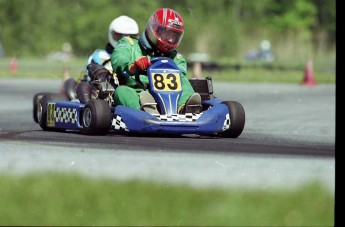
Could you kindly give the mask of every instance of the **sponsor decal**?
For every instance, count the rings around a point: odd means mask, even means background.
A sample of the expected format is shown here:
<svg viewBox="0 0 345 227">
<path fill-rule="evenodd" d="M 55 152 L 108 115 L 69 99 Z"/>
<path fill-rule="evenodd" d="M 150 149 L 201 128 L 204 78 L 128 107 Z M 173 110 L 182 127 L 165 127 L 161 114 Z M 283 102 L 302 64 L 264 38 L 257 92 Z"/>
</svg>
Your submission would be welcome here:
<svg viewBox="0 0 345 227">
<path fill-rule="evenodd" d="M 55 125 L 55 119 L 54 114 L 55 116 L 55 103 L 48 103 L 47 116 L 47 126 L 50 127 L 54 127 Z"/>
<path fill-rule="evenodd" d="M 175 27 L 179 27 L 183 26 L 183 23 L 179 21 L 178 17 L 174 18 L 176 19 L 168 19 L 168 22 L 170 26 Z"/>
</svg>

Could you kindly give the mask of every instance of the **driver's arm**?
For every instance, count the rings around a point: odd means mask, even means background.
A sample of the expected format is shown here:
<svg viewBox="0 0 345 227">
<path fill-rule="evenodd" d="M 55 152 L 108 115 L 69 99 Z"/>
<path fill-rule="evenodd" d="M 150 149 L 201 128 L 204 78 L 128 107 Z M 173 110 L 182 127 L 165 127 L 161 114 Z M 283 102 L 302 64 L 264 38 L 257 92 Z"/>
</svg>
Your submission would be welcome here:
<svg viewBox="0 0 345 227">
<path fill-rule="evenodd" d="M 134 63 L 135 59 L 134 57 L 133 59 L 133 48 L 134 48 L 132 44 L 128 39 L 124 38 L 123 38 L 118 41 L 118 42 L 111 56 L 111 62 L 113 70 L 115 71 L 117 75 L 122 75 L 126 77 L 132 76 L 131 75 L 129 71 L 129 66 Z"/>
</svg>

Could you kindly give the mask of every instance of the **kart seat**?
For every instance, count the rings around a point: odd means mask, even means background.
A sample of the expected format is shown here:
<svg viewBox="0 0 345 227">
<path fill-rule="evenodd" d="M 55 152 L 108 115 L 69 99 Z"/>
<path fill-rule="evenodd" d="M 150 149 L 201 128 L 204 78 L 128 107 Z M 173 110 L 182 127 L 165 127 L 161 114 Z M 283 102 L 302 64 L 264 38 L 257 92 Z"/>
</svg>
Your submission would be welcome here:
<svg viewBox="0 0 345 227">
<path fill-rule="evenodd" d="M 207 77 L 205 78 L 190 78 L 189 81 L 194 89 L 194 91 L 200 94 L 202 101 L 207 100 L 214 99 L 213 90 L 212 78 L 211 77 Z"/>
</svg>

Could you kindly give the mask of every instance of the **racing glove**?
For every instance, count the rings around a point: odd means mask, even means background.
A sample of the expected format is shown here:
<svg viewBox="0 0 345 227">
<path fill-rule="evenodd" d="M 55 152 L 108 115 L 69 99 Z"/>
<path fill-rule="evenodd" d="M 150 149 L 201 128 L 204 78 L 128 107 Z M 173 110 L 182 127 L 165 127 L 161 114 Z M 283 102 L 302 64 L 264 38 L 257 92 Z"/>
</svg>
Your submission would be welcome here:
<svg viewBox="0 0 345 227">
<path fill-rule="evenodd" d="M 147 70 L 147 69 L 151 64 L 150 59 L 146 56 L 142 56 L 137 59 L 136 60 L 133 64 L 130 65 L 129 70 L 132 73 L 130 74 L 135 74 L 139 71 L 143 71 Z"/>
</svg>

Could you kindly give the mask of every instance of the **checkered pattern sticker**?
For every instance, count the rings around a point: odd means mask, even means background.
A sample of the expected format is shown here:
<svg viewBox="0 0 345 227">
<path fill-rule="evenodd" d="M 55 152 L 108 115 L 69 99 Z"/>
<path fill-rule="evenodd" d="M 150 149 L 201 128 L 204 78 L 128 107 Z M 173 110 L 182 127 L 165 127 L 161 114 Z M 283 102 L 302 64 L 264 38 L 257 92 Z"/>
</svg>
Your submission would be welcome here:
<svg viewBox="0 0 345 227">
<path fill-rule="evenodd" d="M 123 121 L 122 122 L 122 117 L 118 115 L 114 115 L 112 122 L 112 127 L 116 130 L 125 131 L 129 131 L 127 127 Z"/>
<path fill-rule="evenodd" d="M 198 114 L 191 113 L 188 113 L 184 114 L 180 114 L 164 115 L 152 114 L 160 120 L 165 121 L 173 121 L 186 122 L 190 122 L 195 121 L 200 117 L 202 113 Z"/>
<path fill-rule="evenodd" d="M 231 123 L 229 114 L 226 115 L 226 120 L 225 118 L 224 124 L 222 130 L 224 131 L 230 128 L 230 123 Z"/>
<path fill-rule="evenodd" d="M 57 107 L 55 110 L 54 114 L 55 122 L 68 123 L 73 123 L 73 124 L 77 122 L 77 109 L 71 108 L 65 108 Z"/>
</svg>

